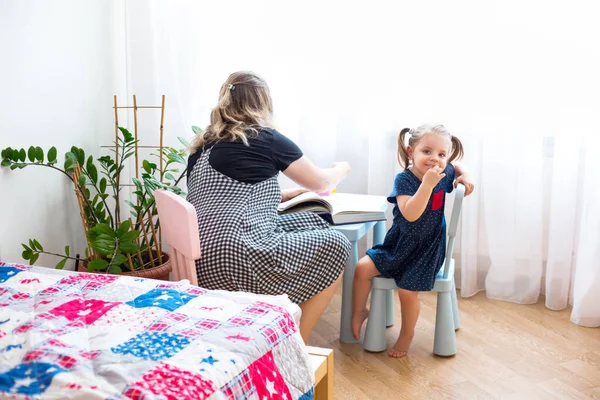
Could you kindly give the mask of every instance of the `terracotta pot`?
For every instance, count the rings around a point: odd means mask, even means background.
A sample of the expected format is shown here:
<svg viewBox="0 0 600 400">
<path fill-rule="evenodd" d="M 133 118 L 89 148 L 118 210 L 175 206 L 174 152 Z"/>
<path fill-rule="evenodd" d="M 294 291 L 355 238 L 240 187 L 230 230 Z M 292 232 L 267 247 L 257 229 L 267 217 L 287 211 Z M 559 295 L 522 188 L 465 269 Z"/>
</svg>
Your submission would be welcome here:
<svg viewBox="0 0 600 400">
<path fill-rule="evenodd" d="M 131 272 L 124 272 L 118 275 L 134 276 L 137 277 L 169 281 L 170 272 L 172 271 L 172 267 L 171 262 L 169 257 L 167 253 L 162 253 L 162 259 L 163 263 L 155 267 L 149 268 L 144 270 L 140 270 Z M 81 260 L 78 266 L 78 272 L 88 272 L 86 267 L 87 265 L 87 260 Z M 103 272 L 93 271 L 93 273 L 107 273 Z"/>
</svg>

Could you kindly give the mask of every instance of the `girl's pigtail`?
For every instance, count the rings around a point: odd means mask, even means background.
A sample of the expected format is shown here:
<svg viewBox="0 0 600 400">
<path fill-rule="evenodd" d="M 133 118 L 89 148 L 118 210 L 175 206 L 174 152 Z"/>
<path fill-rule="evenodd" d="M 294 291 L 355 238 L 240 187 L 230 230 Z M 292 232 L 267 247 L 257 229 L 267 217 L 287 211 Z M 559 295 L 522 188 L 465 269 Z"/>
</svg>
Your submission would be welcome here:
<svg viewBox="0 0 600 400">
<path fill-rule="evenodd" d="M 453 136 L 452 136 L 451 140 L 452 144 L 452 152 L 448 161 L 449 164 L 453 161 L 458 160 L 462 158 L 464 154 L 464 151 L 462 143 L 457 137 Z"/>
<path fill-rule="evenodd" d="M 408 170 L 409 164 L 409 157 L 407 149 L 405 144 L 405 140 L 406 134 L 411 131 L 409 128 L 405 128 L 400 131 L 398 138 L 398 160 L 401 167 Z"/>
</svg>

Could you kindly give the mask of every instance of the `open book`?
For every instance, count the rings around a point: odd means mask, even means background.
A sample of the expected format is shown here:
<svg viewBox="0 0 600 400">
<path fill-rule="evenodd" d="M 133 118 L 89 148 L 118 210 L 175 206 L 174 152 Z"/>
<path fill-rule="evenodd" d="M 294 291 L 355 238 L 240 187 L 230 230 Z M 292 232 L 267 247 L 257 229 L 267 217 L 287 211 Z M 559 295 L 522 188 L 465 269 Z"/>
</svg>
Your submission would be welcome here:
<svg viewBox="0 0 600 400">
<path fill-rule="evenodd" d="M 386 220 L 385 212 L 387 208 L 387 199 L 383 196 L 378 196 L 351 194 L 335 193 L 329 196 L 320 196 L 313 192 L 306 192 L 292 199 L 280 204 L 278 208 L 279 214 L 285 214 L 301 212 L 312 212 L 316 213 L 332 225 L 337 225 L 364 222 Z"/>
</svg>

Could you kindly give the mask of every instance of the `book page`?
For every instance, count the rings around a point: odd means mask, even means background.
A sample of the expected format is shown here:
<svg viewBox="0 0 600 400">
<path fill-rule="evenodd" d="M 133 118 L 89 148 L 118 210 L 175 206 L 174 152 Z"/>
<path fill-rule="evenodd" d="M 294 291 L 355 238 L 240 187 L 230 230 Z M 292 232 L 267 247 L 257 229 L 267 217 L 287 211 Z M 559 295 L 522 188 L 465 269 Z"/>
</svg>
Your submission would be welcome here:
<svg viewBox="0 0 600 400">
<path fill-rule="evenodd" d="M 278 207 L 278 211 L 280 212 L 284 211 L 301 203 L 308 202 L 314 202 L 314 201 L 324 204 L 328 209 L 327 201 L 323 201 L 323 198 L 317 194 L 313 192 L 306 192 L 302 194 L 282 203 Z"/>
<path fill-rule="evenodd" d="M 387 199 L 383 196 L 378 196 L 354 194 L 336 193 L 332 195 L 323 197 L 331 204 L 333 210 L 333 214 L 348 213 L 380 213 L 387 209 Z"/>
</svg>

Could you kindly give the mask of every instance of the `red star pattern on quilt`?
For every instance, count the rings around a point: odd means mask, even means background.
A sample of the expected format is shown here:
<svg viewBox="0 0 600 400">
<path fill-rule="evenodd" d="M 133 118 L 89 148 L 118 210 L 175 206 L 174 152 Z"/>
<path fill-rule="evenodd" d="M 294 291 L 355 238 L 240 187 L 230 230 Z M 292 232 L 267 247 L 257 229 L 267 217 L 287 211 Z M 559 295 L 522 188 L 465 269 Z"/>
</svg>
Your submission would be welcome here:
<svg viewBox="0 0 600 400">
<path fill-rule="evenodd" d="M 291 399 L 292 397 L 286 384 L 277 366 L 274 361 L 272 351 L 269 351 L 263 356 L 251 364 L 248 368 L 249 373 L 252 378 L 252 382 L 256 389 L 256 393 L 259 400 L 274 400 Z"/>
</svg>

